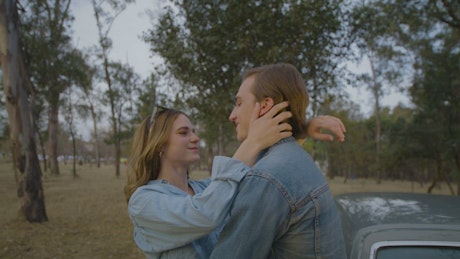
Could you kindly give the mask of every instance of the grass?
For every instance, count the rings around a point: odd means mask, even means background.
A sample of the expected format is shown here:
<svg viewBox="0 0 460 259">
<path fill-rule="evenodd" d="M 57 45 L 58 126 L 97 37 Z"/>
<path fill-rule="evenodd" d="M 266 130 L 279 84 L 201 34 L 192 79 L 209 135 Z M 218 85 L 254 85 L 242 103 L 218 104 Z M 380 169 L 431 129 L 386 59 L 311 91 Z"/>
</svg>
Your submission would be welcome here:
<svg viewBox="0 0 460 259">
<path fill-rule="evenodd" d="M 74 179 L 69 165 L 61 165 L 61 175 L 57 177 L 44 173 L 43 184 L 47 214 L 49 221 L 45 223 L 30 223 L 17 220 L 18 201 L 16 195 L 16 185 L 11 163 L 0 163 L 0 206 L 2 213 L 0 213 L 0 258 L 145 258 L 134 243 L 132 236 L 132 226 L 127 214 L 127 206 L 124 198 L 123 189 L 126 179 L 123 169 L 119 178 L 115 177 L 114 166 L 103 166 L 99 168 L 84 165 L 77 167 L 78 178 Z M 427 186 L 400 181 L 384 181 L 378 185 L 372 180 L 356 179 L 345 184 L 342 178 L 338 177 L 329 181 L 333 194 L 348 192 L 379 191 L 426 192 Z M 195 179 L 209 176 L 206 172 L 193 172 L 191 177 Z M 433 191 L 442 194 L 448 194 L 447 186 L 442 186 Z"/>
</svg>

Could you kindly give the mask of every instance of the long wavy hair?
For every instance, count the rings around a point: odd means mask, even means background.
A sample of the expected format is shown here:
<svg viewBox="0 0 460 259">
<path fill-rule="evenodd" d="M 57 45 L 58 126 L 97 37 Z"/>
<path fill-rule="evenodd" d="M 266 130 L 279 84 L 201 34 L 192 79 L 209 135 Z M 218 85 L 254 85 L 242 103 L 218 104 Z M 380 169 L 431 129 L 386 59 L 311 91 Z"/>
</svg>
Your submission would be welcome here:
<svg viewBox="0 0 460 259">
<path fill-rule="evenodd" d="M 167 143 L 169 137 L 172 130 L 173 124 L 179 115 L 182 114 L 188 117 L 185 113 L 172 109 L 166 109 L 155 114 L 144 119 L 135 133 L 133 140 L 130 156 L 127 167 L 127 183 L 124 189 L 126 201 L 129 202 L 131 195 L 135 192 L 137 188 L 148 183 L 148 181 L 157 179 L 161 168 L 161 160 L 160 156 L 162 150 Z"/>
</svg>

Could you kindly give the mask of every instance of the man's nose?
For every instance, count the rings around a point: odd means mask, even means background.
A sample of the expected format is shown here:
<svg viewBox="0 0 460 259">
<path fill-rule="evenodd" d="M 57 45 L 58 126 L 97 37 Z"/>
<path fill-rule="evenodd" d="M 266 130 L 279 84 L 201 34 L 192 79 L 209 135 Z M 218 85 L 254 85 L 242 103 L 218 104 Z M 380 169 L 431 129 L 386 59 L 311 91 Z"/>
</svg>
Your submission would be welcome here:
<svg viewBox="0 0 460 259">
<path fill-rule="evenodd" d="M 229 116 L 229 120 L 233 122 L 234 122 L 236 118 L 235 114 L 235 110 L 233 109 Z"/>
</svg>

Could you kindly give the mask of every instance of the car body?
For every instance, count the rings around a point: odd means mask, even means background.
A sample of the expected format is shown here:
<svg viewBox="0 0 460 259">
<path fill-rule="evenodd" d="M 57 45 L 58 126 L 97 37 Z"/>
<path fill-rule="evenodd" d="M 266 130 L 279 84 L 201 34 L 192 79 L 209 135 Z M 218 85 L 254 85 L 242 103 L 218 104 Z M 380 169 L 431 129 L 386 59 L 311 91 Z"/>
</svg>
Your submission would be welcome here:
<svg viewBox="0 0 460 259">
<path fill-rule="evenodd" d="M 460 258 L 460 196 L 455 196 L 405 193 L 391 193 L 379 192 L 377 193 L 350 193 L 338 195 L 334 197 L 342 219 L 342 225 L 345 239 L 348 258 L 352 259 L 371 258 Z"/>
</svg>

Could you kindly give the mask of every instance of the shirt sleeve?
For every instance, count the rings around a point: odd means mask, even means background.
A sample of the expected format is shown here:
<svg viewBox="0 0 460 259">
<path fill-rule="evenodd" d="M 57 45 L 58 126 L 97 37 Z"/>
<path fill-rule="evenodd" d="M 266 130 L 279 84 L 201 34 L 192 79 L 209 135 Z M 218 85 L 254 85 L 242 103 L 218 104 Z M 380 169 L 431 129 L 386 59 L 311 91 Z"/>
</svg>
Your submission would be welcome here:
<svg viewBox="0 0 460 259">
<path fill-rule="evenodd" d="M 283 196 L 271 182 L 264 178 L 256 175 L 248 175 L 240 185 L 240 189 L 233 203 L 229 218 L 219 238 L 218 242 L 211 255 L 211 258 L 226 258 L 229 254 L 233 258 L 267 258 L 277 234 L 277 230 L 285 224 L 290 208 Z"/>
<path fill-rule="evenodd" d="M 141 188 L 136 191 L 131 198 L 128 204 L 128 211 L 135 228 L 135 240 L 142 250 L 146 250 L 150 252 L 159 252 L 182 246 L 188 244 L 194 240 L 209 233 L 223 222 L 228 214 L 233 199 L 237 191 L 238 185 L 245 175 L 249 168 L 239 161 L 225 157 L 216 157 L 213 162 L 212 175 L 210 184 L 204 191 L 194 196 L 183 194 L 179 195 L 166 192 L 153 188 Z"/>
</svg>

